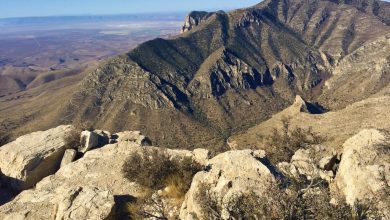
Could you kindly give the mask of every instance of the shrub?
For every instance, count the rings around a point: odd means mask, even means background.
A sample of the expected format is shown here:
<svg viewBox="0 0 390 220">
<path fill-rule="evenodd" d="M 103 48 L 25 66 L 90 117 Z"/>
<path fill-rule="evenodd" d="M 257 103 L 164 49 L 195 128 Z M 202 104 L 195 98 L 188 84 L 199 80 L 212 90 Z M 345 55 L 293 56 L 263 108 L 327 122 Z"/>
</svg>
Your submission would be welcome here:
<svg viewBox="0 0 390 220">
<path fill-rule="evenodd" d="M 291 129 L 290 122 L 288 118 L 282 118 L 282 128 L 280 131 L 276 129 L 273 130 L 273 133 L 270 137 L 266 138 L 266 144 L 268 148 L 269 157 L 270 161 L 274 164 L 285 161 L 289 161 L 296 151 L 302 148 L 307 148 L 307 146 L 319 144 L 325 141 L 325 139 L 312 131 L 312 129 L 310 128 L 306 130 L 299 128 Z"/>
<path fill-rule="evenodd" d="M 184 158 L 183 160 L 171 159 L 169 155 L 165 149 L 144 149 L 141 154 L 132 154 L 125 162 L 122 169 L 125 177 L 142 185 L 156 190 L 160 189 L 170 184 L 176 186 L 180 191 L 185 192 L 189 189 L 193 176 L 202 169 L 202 166 L 190 158 Z"/>
<path fill-rule="evenodd" d="M 152 149 L 150 150 L 145 150 L 140 154 L 135 153 L 130 156 L 125 162 L 123 166 L 122 170 L 126 178 L 144 186 L 154 189 L 161 189 L 163 186 L 163 180 L 167 178 L 170 174 L 174 172 L 174 164 L 170 160 L 169 155 L 164 151 L 160 151 L 156 149 Z"/>
<path fill-rule="evenodd" d="M 193 176 L 198 172 L 204 168 L 191 158 L 175 159 L 171 159 L 166 149 L 143 149 L 142 153 L 133 153 L 125 162 L 122 169 L 124 176 L 128 179 L 151 189 L 152 191 L 144 198 L 139 198 L 137 202 L 129 206 L 132 218 L 135 219 L 167 219 L 166 216 L 169 211 L 169 206 L 180 206 L 191 184 Z M 153 193 L 154 190 L 164 189 L 161 194 Z M 170 204 L 168 206 L 166 198 L 168 199 Z"/>
<path fill-rule="evenodd" d="M 64 139 L 65 145 L 67 148 L 71 148 L 76 149 L 80 146 L 80 138 L 81 132 L 82 130 L 76 128 L 72 128 L 69 132 L 65 134 Z"/>
<path fill-rule="evenodd" d="M 354 218 L 354 209 L 350 207 L 341 199 L 337 205 L 330 204 L 331 196 L 328 187 L 324 184 L 310 182 L 308 186 L 306 183 L 293 183 L 287 188 L 281 188 L 281 184 L 270 183 L 266 191 L 259 195 L 253 192 L 243 192 L 234 194 L 228 202 L 224 201 L 224 205 L 220 200 L 216 194 L 211 190 L 211 186 L 207 184 L 202 183 L 196 196 L 197 202 L 200 206 L 202 216 L 197 216 L 193 214 L 195 219 L 222 219 L 222 209 L 226 209 L 232 219 L 244 219 L 253 220 L 257 219 L 272 220 L 321 219 L 333 220 L 346 219 L 361 220 L 365 218 Z M 364 209 L 360 209 L 367 213 L 368 211 Z"/>
</svg>

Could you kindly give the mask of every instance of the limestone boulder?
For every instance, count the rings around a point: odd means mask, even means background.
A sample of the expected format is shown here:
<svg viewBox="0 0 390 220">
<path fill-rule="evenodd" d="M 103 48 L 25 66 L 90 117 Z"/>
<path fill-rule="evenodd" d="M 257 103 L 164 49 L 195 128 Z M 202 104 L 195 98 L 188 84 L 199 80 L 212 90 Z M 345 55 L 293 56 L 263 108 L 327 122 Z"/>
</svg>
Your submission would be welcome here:
<svg viewBox="0 0 390 220">
<path fill-rule="evenodd" d="M 79 152 L 84 153 L 93 149 L 95 149 L 103 146 L 110 143 L 111 134 L 109 132 L 101 130 L 95 130 L 93 131 L 83 131 L 81 132 L 80 143 Z"/>
<path fill-rule="evenodd" d="M 54 173 L 60 166 L 61 160 L 67 147 L 64 138 L 68 132 L 72 131 L 72 126 L 65 125 L 45 131 L 41 131 L 22 136 L 10 143 L 5 145 L 0 148 L 0 169 L 2 173 L 1 177 L 2 181 L 8 185 L 13 189 L 18 191 L 27 189 L 33 186 L 43 178 Z"/>
<path fill-rule="evenodd" d="M 148 138 L 140 133 L 142 132 L 136 131 L 125 131 L 112 135 L 115 137 L 113 137 L 116 142 L 133 142 L 139 145 L 144 146 L 151 146 L 152 144 L 152 143 L 149 138 Z"/>
<path fill-rule="evenodd" d="M 347 203 L 351 205 L 358 201 L 370 201 L 381 210 L 386 212 L 389 217 L 390 203 L 389 197 L 390 193 L 390 137 L 389 133 L 383 131 L 372 129 L 367 129 L 360 132 L 346 141 L 343 145 L 344 149 L 340 165 L 336 176 L 335 183 L 339 191 L 345 196 Z"/>
<path fill-rule="evenodd" d="M 3 211 L 0 215 L 5 220 L 13 220 L 17 219 L 30 220 L 44 220 L 48 219 L 59 220 L 76 220 L 80 219 L 101 220 L 114 219 L 115 211 L 115 204 L 114 197 L 110 191 L 103 191 L 97 188 L 91 187 L 82 187 L 78 186 L 70 187 L 65 187 L 61 186 L 53 189 L 47 188 L 44 190 L 28 190 L 21 193 L 11 204 L 7 204 L 2 207 Z"/>
<path fill-rule="evenodd" d="M 65 152 L 61 162 L 61 166 L 60 167 L 66 166 L 66 165 L 71 163 L 75 160 L 77 155 L 77 151 L 73 149 L 67 149 Z"/>
<path fill-rule="evenodd" d="M 88 151 L 98 147 L 99 143 L 99 136 L 97 133 L 89 131 L 82 131 L 80 139 L 80 143 L 81 145 L 79 149 L 79 150 L 81 153 L 85 153 Z"/>
<path fill-rule="evenodd" d="M 265 158 L 259 158 L 254 155 L 259 155 L 250 150 L 243 150 L 241 151 L 232 151 L 220 154 L 210 160 L 209 161 L 208 170 L 197 173 L 193 179 L 190 189 L 186 195 L 180 211 L 180 218 L 189 220 L 194 219 L 204 219 L 201 201 L 207 200 L 207 198 L 199 198 L 203 195 L 201 192 L 206 184 L 216 197 L 219 204 L 224 209 L 221 211 L 223 219 L 228 219 L 231 217 L 228 210 L 228 205 L 236 194 L 250 192 L 261 198 L 262 194 L 267 190 L 267 184 L 276 182 L 273 173 L 271 172 L 272 168 L 267 165 Z"/>
</svg>

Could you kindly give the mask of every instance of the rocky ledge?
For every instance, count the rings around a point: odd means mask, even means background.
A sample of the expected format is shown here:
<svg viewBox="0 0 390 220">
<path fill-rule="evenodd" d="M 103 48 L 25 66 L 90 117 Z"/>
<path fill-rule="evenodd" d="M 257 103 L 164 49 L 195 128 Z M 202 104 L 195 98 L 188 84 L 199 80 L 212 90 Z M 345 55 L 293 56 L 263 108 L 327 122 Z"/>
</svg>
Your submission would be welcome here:
<svg viewBox="0 0 390 220">
<path fill-rule="evenodd" d="M 262 215 L 256 207 L 262 207 L 261 211 L 269 213 L 286 208 L 280 201 L 280 197 L 295 195 L 289 187 L 295 181 L 303 177 L 311 183 L 307 187 L 298 191 L 296 199 L 308 197 L 319 193 L 315 181 L 328 184 L 332 204 L 345 202 L 351 206 L 362 200 L 376 201 L 373 204 L 384 216 L 388 216 L 389 204 L 388 197 L 389 193 L 390 165 L 389 157 L 390 135 L 386 132 L 374 129 L 362 131 L 345 142 L 343 153 L 332 152 L 324 146 L 317 145 L 298 150 L 290 161 L 283 162 L 274 166 L 267 160 L 266 151 L 258 150 L 236 150 L 220 153 L 211 158 L 211 153 L 203 148 L 192 151 L 182 150 L 173 150 L 154 147 L 148 139 L 138 132 L 128 131 L 114 134 L 104 131 L 84 131 L 76 135 L 80 140 L 80 146 L 69 145 L 67 135 L 75 130 L 72 126 L 61 126 L 50 130 L 26 135 L 0 148 L 2 184 L 16 190 L 23 190 L 13 199 L 0 207 L 0 219 L 121 219 L 125 216 L 134 216 L 129 212 L 134 211 L 136 201 L 152 199 L 155 203 L 149 204 L 141 210 L 149 210 L 147 219 L 213 219 L 234 219 L 238 216 L 247 216 L 246 210 L 251 209 L 250 217 L 257 217 Z M 189 187 L 182 198 L 174 193 L 175 188 L 166 186 L 152 189 L 123 174 L 123 167 L 128 165 L 128 158 L 137 155 L 145 155 L 145 152 L 162 152 L 172 161 L 192 161 L 189 166 L 196 164 L 204 168 L 195 173 Z M 152 163 L 152 167 L 145 167 L 138 173 L 147 173 L 156 168 Z M 147 160 L 153 159 L 159 164 L 162 158 L 143 158 Z M 157 174 L 165 172 L 164 166 Z M 176 196 L 163 197 L 168 194 Z M 136 167 L 140 164 L 132 164 Z M 276 215 L 272 217 L 283 217 Z"/>
</svg>

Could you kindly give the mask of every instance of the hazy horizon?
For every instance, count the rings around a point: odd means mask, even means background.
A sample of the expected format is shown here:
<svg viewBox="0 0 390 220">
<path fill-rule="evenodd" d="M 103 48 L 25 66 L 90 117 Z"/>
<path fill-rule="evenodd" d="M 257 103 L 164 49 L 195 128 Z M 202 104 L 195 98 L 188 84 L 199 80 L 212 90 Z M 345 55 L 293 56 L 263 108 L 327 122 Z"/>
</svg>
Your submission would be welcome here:
<svg viewBox="0 0 390 220">
<path fill-rule="evenodd" d="M 0 19 L 13 18 L 40 17 L 52 17 L 75 16 L 98 16 L 121 15 L 160 13 L 169 13 L 186 12 L 194 10 L 204 10 L 208 11 L 221 10 L 228 10 L 245 7 L 249 7 L 258 3 L 262 0 L 243 0 L 239 1 L 235 0 L 224 0 L 212 1 L 204 0 L 190 1 L 172 0 L 168 1 L 158 0 L 150 0 L 146 2 L 139 0 L 134 0 L 127 2 L 119 0 L 114 0 L 109 2 L 102 0 L 87 0 L 83 1 L 73 0 L 36 0 L 32 1 L 22 0 L 16 0 L 10 1 L 4 0 L 0 0 L 2 6 L 0 9 Z"/>
</svg>

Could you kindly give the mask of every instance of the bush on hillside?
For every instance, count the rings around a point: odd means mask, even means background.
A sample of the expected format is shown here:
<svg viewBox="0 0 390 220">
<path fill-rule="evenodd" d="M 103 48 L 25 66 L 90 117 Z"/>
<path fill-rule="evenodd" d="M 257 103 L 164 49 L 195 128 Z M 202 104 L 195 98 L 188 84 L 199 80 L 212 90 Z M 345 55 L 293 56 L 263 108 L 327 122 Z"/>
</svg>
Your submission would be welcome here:
<svg viewBox="0 0 390 220">
<path fill-rule="evenodd" d="M 311 181 L 310 183 L 295 182 L 290 184 L 287 188 L 283 188 L 282 185 L 271 183 L 265 192 L 260 196 L 253 192 L 249 192 L 237 193 L 231 197 L 230 201 L 224 200 L 224 205 L 215 193 L 210 189 L 213 187 L 207 184 L 202 184 L 196 196 L 197 203 L 201 205 L 202 216 L 194 216 L 195 219 L 222 219 L 222 209 L 227 210 L 232 219 L 241 219 L 256 220 L 260 219 L 269 220 L 277 220 L 316 219 L 339 220 L 343 219 L 347 220 L 382 219 L 380 213 L 368 202 L 359 202 L 351 207 L 346 204 L 343 198 L 337 198 L 337 205 L 331 204 L 331 195 L 328 186 L 322 182 Z"/>
<path fill-rule="evenodd" d="M 171 159 L 169 155 L 165 149 L 144 149 L 141 154 L 132 154 L 125 162 L 122 169 L 124 176 L 130 180 L 138 183 L 139 184 L 156 190 L 161 189 L 171 183 L 175 183 L 180 182 L 181 186 L 178 186 L 183 192 L 188 190 L 192 180 L 192 177 L 199 171 L 203 169 L 202 166 L 190 158 L 184 158 L 183 160 Z"/>
<path fill-rule="evenodd" d="M 285 161 L 289 161 L 296 151 L 302 148 L 306 148 L 311 145 L 315 145 L 323 143 L 325 139 L 314 132 L 310 128 L 306 130 L 301 128 L 296 128 L 292 129 L 290 125 L 290 121 L 285 118 L 282 121 L 282 130 L 273 129 L 273 133 L 270 137 L 266 138 L 266 143 L 268 156 L 271 162 L 274 164 Z"/>
<path fill-rule="evenodd" d="M 169 209 L 166 203 L 168 198 L 170 202 L 176 201 L 177 204 L 172 204 L 180 207 L 186 193 L 189 189 L 194 175 L 203 169 L 201 165 L 193 160 L 192 158 L 174 159 L 171 158 L 166 149 L 145 149 L 140 153 L 133 153 L 125 162 L 122 169 L 124 176 L 128 179 L 151 189 L 150 194 L 144 198 L 139 198 L 137 202 L 129 205 L 129 212 L 133 219 L 151 219 L 155 218 L 162 219 L 167 219 L 166 215 Z M 164 188 L 169 188 L 168 191 L 162 191 L 162 194 L 152 193 L 156 190 L 159 190 Z"/>
</svg>

